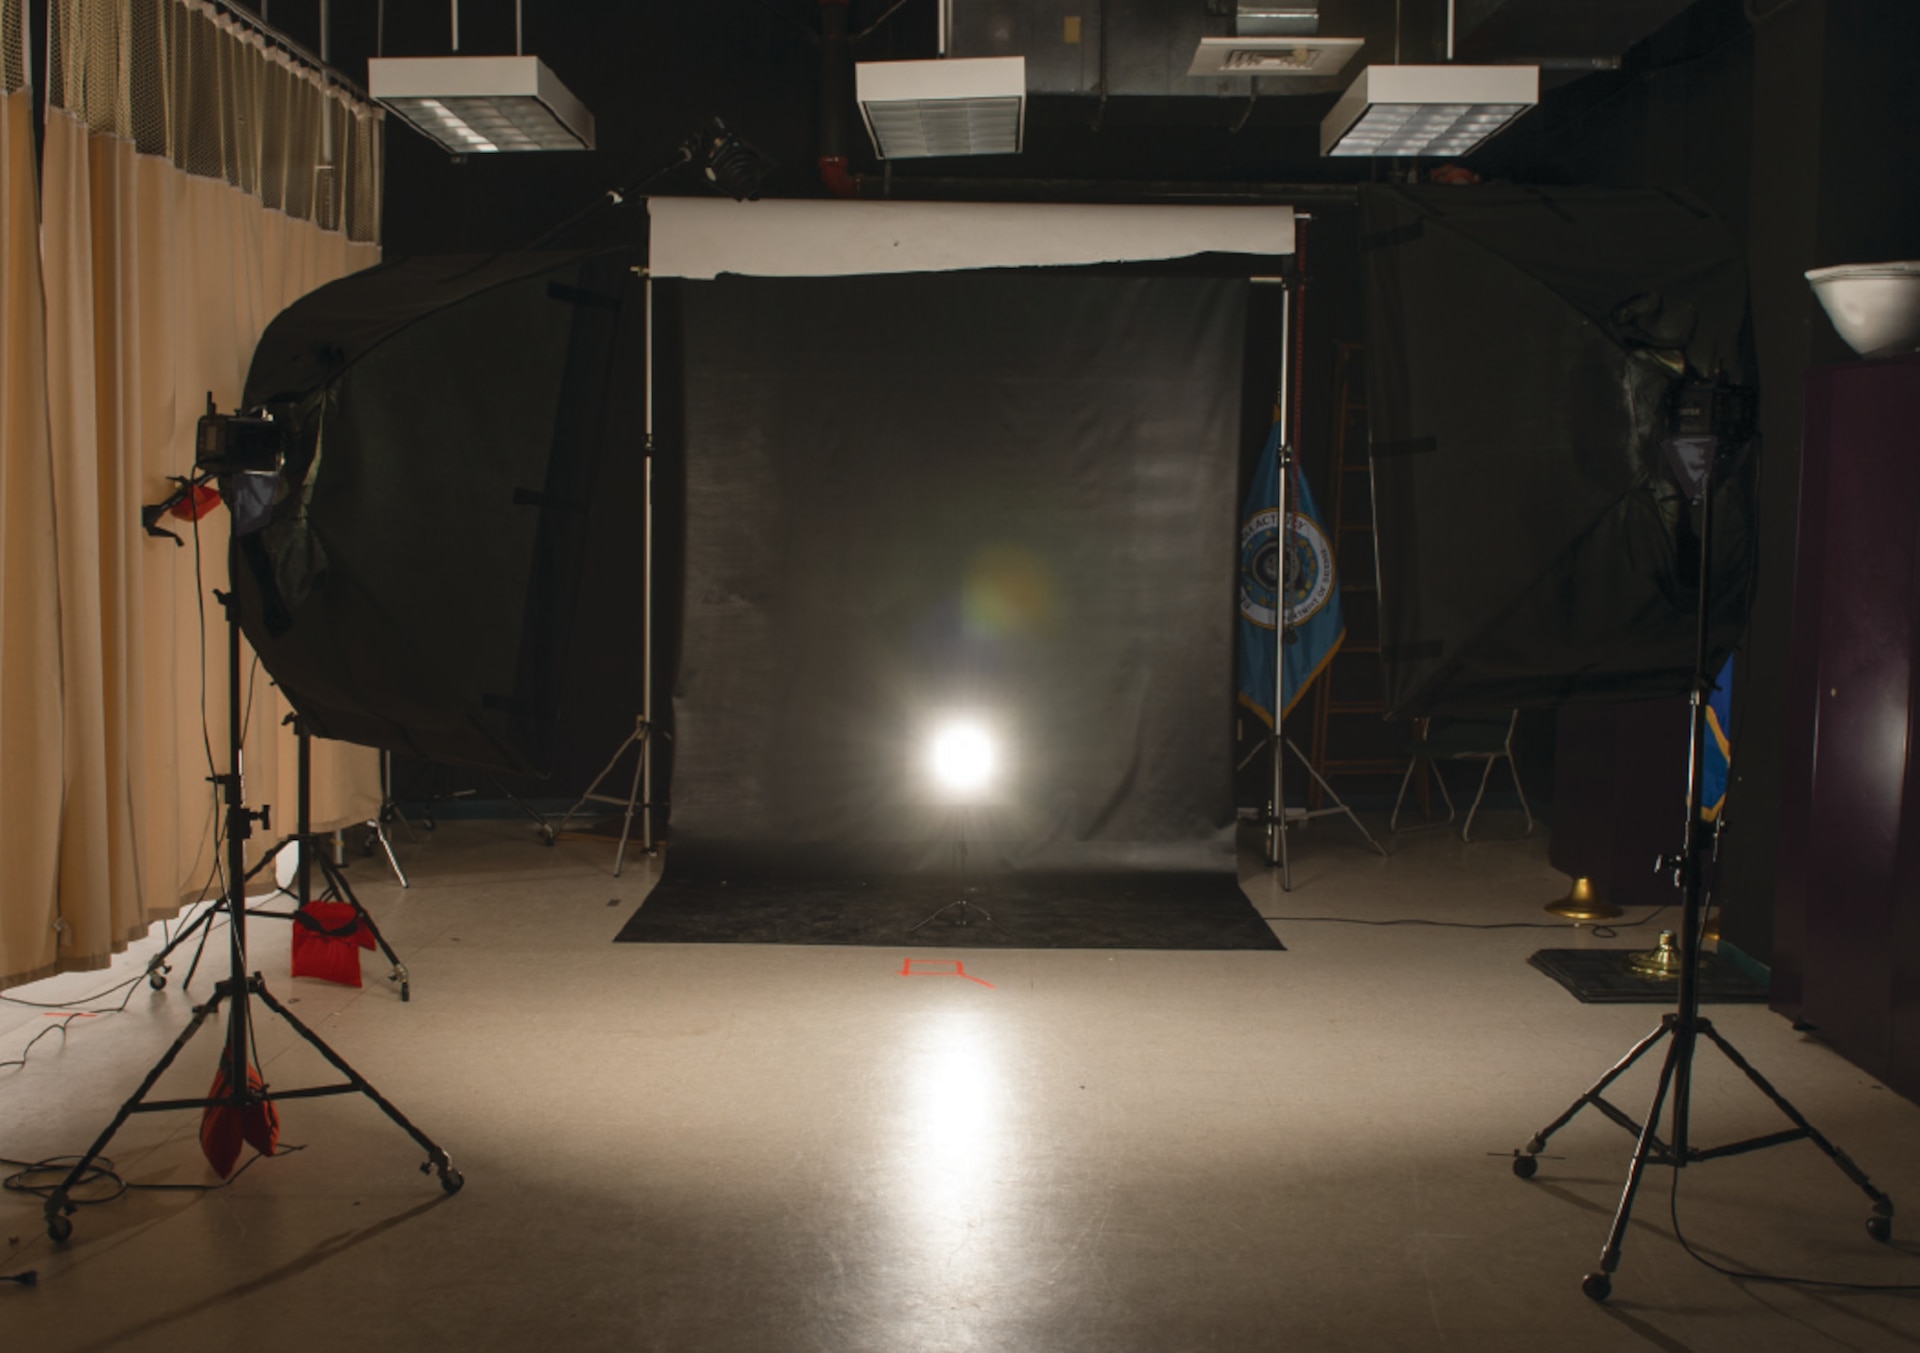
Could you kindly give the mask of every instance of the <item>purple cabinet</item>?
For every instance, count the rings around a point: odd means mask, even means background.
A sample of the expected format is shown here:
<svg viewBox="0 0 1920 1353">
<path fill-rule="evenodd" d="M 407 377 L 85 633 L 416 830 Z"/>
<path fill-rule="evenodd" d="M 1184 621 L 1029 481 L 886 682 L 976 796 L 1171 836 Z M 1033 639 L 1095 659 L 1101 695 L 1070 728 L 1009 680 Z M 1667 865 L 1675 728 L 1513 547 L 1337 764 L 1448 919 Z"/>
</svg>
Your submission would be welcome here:
<svg viewBox="0 0 1920 1353">
<path fill-rule="evenodd" d="M 1844 1055 L 1910 1098 L 1920 1099 L 1920 904 L 1914 880 L 1920 865 L 1920 770 L 1911 749 L 1920 633 L 1920 354 L 1819 369 L 1808 377 L 1790 659 L 1772 993 L 1774 1008 L 1812 1023 Z"/>
</svg>

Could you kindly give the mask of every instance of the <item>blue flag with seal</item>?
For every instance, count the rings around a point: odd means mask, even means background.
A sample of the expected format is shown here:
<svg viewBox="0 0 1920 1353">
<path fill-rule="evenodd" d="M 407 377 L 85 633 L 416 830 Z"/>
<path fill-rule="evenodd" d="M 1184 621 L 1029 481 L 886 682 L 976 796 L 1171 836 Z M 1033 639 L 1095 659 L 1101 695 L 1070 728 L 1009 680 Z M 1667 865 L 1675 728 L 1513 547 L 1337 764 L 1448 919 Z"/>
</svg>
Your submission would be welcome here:
<svg viewBox="0 0 1920 1353">
<path fill-rule="evenodd" d="M 1285 717 L 1342 645 L 1345 637 L 1333 552 L 1303 475 L 1294 474 L 1284 551 L 1276 529 L 1277 447 L 1282 428 L 1275 421 L 1249 489 L 1240 531 L 1239 639 L 1238 700 L 1270 727 L 1274 724 L 1276 596 L 1284 598 L 1284 619 L 1295 641 L 1285 646 Z"/>
<path fill-rule="evenodd" d="M 1716 821 L 1724 805 L 1730 771 L 1731 686 L 1733 675 L 1733 659 L 1730 655 L 1716 681 L 1707 703 L 1705 748 L 1702 769 L 1701 818 L 1709 822 Z"/>
</svg>

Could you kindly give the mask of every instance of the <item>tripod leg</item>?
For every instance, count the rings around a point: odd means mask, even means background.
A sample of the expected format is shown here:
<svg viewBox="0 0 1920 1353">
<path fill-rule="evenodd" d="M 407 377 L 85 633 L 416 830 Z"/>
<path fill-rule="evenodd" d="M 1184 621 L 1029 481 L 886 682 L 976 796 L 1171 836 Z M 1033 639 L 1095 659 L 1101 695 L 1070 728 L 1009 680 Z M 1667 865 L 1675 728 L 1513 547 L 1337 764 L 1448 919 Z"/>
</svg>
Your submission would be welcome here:
<svg viewBox="0 0 1920 1353">
<path fill-rule="evenodd" d="M 190 986 L 212 934 L 211 917 L 218 908 L 213 908 L 207 913 L 209 924 L 204 928 L 187 974 L 182 983 L 183 989 Z"/>
<path fill-rule="evenodd" d="M 426 1135 L 315 1033 L 292 1014 L 257 980 L 249 985 L 251 992 L 307 1042 L 357 1090 L 373 1101 L 391 1120 L 428 1153 L 429 1160 L 422 1167 L 422 1172 L 437 1171 L 444 1191 L 449 1194 L 457 1193 L 465 1181 L 453 1166 L 449 1155 Z"/>
<path fill-rule="evenodd" d="M 1595 1301 L 1605 1301 L 1611 1292 L 1611 1275 L 1618 1267 L 1624 1235 L 1630 1220 L 1632 1207 L 1648 1161 L 1657 1154 L 1669 1156 L 1669 1163 L 1677 1168 L 1682 1164 L 1659 1146 L 1656 1132 L 1660 1115 L 1677 1068 L 1688 1052 L 1688 1041 L 1676 1030 L 1663 1064 L 1653 1102 L 1637 1142 L 1619 1204 L 1602 1253 L 1599 1269 L 1584 1276 L 1582 1286 L 1583 1293 Z"/>
<path fill-rule="evenodd" d="M 393 966 L 390 979 L 398 983 L 402 1003 L 410 1002 L 410 981 L 408 970 L 389 945 L 370 914 L 357 899 L 340 870 L 323 856 L 320 861 L 323 878 L 338 899 L 347 903 L 374 939 L 378 948 Z"/>
<path fill-rule="evenodd" d="M 121 1106 L 115 1116 L 44 1202 L 43 1213 L 50 1239 L 62 1243 L 70 1237 L 72 1229 L 71 1214 L 77 1209 L 69 1200 L 71 1191 L 82 1179 L 88 1169 L 188 1043 L 217 1012 L 222 1002 L 232 993 L 230 982 L 220 982 L 206 1004 L 196 1008 L 193 1017 L 134 1092 Z"/>
<path fill-rule="evenodd" d="M 641 723 L 634 732 L 627 735 L 618 746 L 606 765 L 597 775 L 582 794 L 565 813 L 557 826 L 549 829 L 556 835 L 564 833 L 572 818 L 589 802 L 595 800 L 600 786 L 613 771 L 627 749 L 642 737 L 645 724 Z"/>
<path fill-rule="evenodd" d="M 1367 830 L 1357 817 L 1332 788 L 1297 745 L 1288 740 L 1286 744 L 1292 751 L 1324 794 L 1335 804 L 1367 842 L 1379 854 L 1384 856 L 1388 853 Z"/>
<path fill-rule="evenodd" d="M 1642 1126 L 1629 1121 L 1602 1098 L 1604 1091 L 1660 1040 L 1672 1031 L 1673 1019 L 1667 1016 L 1655 1030 L 1643 1039 L 1552 1122 L 1533 1136 L 1525 1146 L 1514 1154 L 1514 1172 L 1523 1179 L 1533 1177 L 1537 1169 L 1536 1157 L 1545 1147 L 1547 1140 L 1590 1104 L 1632 1131 L 1639 1132 Z"/>
<path fill-rule="evenodd" d="M 619 877 L 624 863 L 624 854 L 631 834 L 636 805 L 640 795 L 640 786 L 648 753 L 645 730 L 638 730 L 635 735 L 637 746 L 636 763 L 625 811 L 622 833 L 617 850 L 613 877 Z"/>
<path fill-rule="evenodd" d="M 1848 1155 L 1830 1142 L 1729 1043 L 1721 1036 L 1708 1020 L 1700 1019 L 1697 1027 L 1788 1119 L 1858 1187 L 1868 1196 L 1873 1208 L 1865 1225 L 1874 1239 L 1884 1242 L 1890 1239 L 1894 1207 L 1890 1197 L 1875 1187 L 1867 1176 Z"/>
<path fill-rule="evenodd" d="M 216 908 L 210 907 L 193 918 L 164 947 L 150 958 L 147 964 L 147 977 L 150 987 L 156 991 L 163 990 L 167 984 L 167 975 L 173 970 L 166 960 L 170 954 L 187 940 L 195 931 L 207 926 Z"/>
</svg>

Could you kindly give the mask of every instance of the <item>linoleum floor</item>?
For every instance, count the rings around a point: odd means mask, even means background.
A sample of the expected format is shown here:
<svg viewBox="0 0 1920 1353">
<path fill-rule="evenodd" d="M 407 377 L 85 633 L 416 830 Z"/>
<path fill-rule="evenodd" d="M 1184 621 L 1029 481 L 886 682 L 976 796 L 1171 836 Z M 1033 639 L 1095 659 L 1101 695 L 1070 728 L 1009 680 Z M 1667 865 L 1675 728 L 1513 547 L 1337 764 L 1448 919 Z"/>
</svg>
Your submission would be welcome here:
<svg viewBox="0 0 1920 1353">
<path fill-rule="evenodd" d="M 80 1211 L 66 1246 L 47 1241 L 36 1199 L 0 1193 L 0 1274 L 37 1269 L 36 1288 L 0 1287 L 0 1342 L 37 1353 L 116 1349 L 674 1350 L 689 1353 L 1177 1353 L 1184 1350 L 1640 1350 L 1695 1353 L 1920 1348 L 1920 1297 L 1773 1286 L 1719 1276 L 1681 1251 L 1669 1210 L 1674 1171 L 1650 1171 L 1607 1305 L 1584 1297 L 1633 1142 L 1590 1110 L 1554 1138 L 1534 1181 L 1515 1179 L 1509 1155 L 1659 1021 L 1657 1006 L 1583 1006 L 1524 962 L 1533 948 L 1652 940 L 1651 926 L 1608 941 L 1568 929 L 1477 930 L 1276 920 L 1286 952 L 1013 951 L 613 944 L 655 875 L 644 861 L 613 878 L 611 846 L 576 840 L 543 850 L 519 823 L 455 821 L 398 848 L 413 885 L 403 892 L 378 860 L 355 856 L 348 876 L 410 969 L 413 999 L 402 1005 L 373 954 L 362 991 L 288 978 L 285 925 L 255 921 L 252 959 L 268 986 L 454 1158 L 466 1187 L 445 1197 L 411 1141 L 362 1096 L 284 1102 L 282 1140 L 306 1149 L 256 1164 L 219 1192 L 140 1190 Z M 1546 864 L 1546 843 L 1403 836 L 1377 859 L 1334 819 L 1298 834 L 1291 894 L 1246 851 L 1245 884 L 1265 914 L 1356 920 L 1534 921 L 1568 882 Z M 1897 1217 L 1892 1247 L 1867 1238 L 1865 1199 L 1809 1145 L 1801 1143 L 1690 1168 L 1679 1175 L 1678 1218 L 1695 1247 L 1724 1266 L 1871 1282 L 1920 1282 L 1920 1225 Z M 138 985 L 124 1014 L 78 1021 L 0 1077 L 0 1155 L 27 1161 L 82 1151 L 184 1025 L 210 982 Z M 1715 1025 L 1897 1200 L 1920 1215 L 1920 1110 L 1761 1006 L 1717 1006 Z M 206 1183 L 193 1113 L 134 1117 L 107 1153 L 136 1184 Z M 1709 1052 L 1695 1082 L 1696 1133 L 1718 1140 L 1784 1125 L 1746 1082 Z M 323 1080 L 326 1068 L 281 1023 L 261 1018 L 259 1048 L 275 1088 Z M 145 943 L 107 973 L 71 974 L 9 995 L 66 1002 L 143 970 Z M 201 1094 L 217 1053 L 211 1033 L 188 1048 L 160 1092 Z M 47 1014 L 0 1005 L 0 1061 L 47 1025 Z M 1613 1098 L 1638 1115 L 1652 1098 L 1652 1070 L 1635 1070 Z"/>
</svg>

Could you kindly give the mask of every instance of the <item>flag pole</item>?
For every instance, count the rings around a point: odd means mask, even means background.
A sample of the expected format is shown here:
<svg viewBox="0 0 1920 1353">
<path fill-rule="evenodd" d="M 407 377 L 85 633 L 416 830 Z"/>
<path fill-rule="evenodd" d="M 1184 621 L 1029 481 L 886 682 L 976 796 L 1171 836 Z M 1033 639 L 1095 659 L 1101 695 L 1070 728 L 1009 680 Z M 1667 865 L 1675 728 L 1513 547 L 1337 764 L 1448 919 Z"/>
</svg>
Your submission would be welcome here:
<svg viewBox="0 0 1920 1353">
<path fill-rule="evenodd" d="M 1286 705 L 1285 653 L 1286 623 L 1285 572 L 1287 553 L 1287 480 L 1293 454 L 1290 414 L 1293 331 L 1293 280 L 1282 279 L 1281 355 L 1276 411 L 1280 435 L 1274 439 L 1276 498 L 1275 536 L 1279 549 L 1274 589 L 1275 694 L 1273 709 L 1272 799 L 1269 817 L 1268 864 L 1281 867 L 1283 892 L 1291 889 L 1289 850 L 1285 835 L 1284 750 L 1283 722 Z"/>
</svg>

